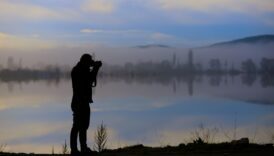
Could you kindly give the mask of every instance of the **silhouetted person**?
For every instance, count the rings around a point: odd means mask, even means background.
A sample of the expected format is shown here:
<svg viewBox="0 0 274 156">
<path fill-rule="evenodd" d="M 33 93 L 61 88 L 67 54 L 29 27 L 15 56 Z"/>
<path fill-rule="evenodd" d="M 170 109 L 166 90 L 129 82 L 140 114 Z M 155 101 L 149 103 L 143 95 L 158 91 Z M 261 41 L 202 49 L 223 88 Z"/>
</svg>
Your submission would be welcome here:
<svg viewBox="0 0 274 156">
<path fill-rule="evenodd" d="M 72 81 L 73 95 L 71 104 L 71 108 L 73 112 L 73 123 L 71 131 L 70 139 L 71 153 L 72 155 L 76 155 L 80 154 L 77 148 L 77 139 L 79 134 L 80 145 L 81 149 L 81 153 L 91 153 L 92 151 L 88 148 L 86 143 L 87 139 L 87 130 L 89 126 L 90 118 L 90 108 L 89 103 L 93 103 L 92 96 L 92 87 L 95 87 L 97 82 L 96 79 L 99 68 L 103 65 L 101 61 L 94 61 L 90 54 L 85 54 L 81 56 L 80 60 L 77 64 L 72 70 L 71 75 Z M 92 66 L 92 71 L 91 69 Z"/>
</svg>

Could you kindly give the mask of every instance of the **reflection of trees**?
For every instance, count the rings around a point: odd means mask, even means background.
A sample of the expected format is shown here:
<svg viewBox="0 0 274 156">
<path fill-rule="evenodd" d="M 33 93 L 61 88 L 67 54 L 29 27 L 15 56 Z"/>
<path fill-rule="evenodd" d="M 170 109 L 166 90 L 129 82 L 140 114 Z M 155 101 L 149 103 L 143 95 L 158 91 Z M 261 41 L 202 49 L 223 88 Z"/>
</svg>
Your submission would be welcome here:
<svg viewBox="0 0 274 156">
<path fill-rule="evenodd" d="M 9 92 L 13 92 L 14 88 L 14 87 L 13 83 L 9 82 L 8 85 L 8 90 Z"/>
<path fill-rule="evenodd" d="M 261 77 L 261 83 L 262 87 L 271 87 L 269 86 L 273 87 L 274 85 L 274 75 L 267 74 L 263 74 Z"/>
<path fill-rule="evenodd" d="M 179 84 L 183 83 L 187 84 L 187 87 L 189 95 L 193 95 L 194 90 L 193 89 L 194 83 L 201 83 L 202 81 L 202 75 L 188 74 L 186 75 L 171 76 L 167 75 L 152 75 L 154 76 L 137 75 L 125 76 L 127 75 L 122 76 L 108 75 L 100 75 L 100 82 L 104 83 L 116 81 L 123 81 L 129 85 L 133 83 L 149 85 L 158 84 L 160 84 L 164 86 L 170 86 L 173 90 L 174 93 L 176 93 L 178 89 L 177 86 Z"/>
<path fill-rule="evenodd" d="M 101 75 L 102 81 L 100 82 L 106 83 L 112 81 L 123 81 L 127 83 L 127 84 L 138 83 L 147 85 L 160 84 L 164 86 L 169 86 L 173 88 L 174 94 L 178 89 L 178 84 L 182 84 L 183 83 L 187 84 L 187 87 L 189 95 L 193 95 L 194 93 L 194 85 L 198 83 L 203 83 L 203 77 L 208 77 L 209 79 L 208 84 L 214 87 L 219 87 L 222 83 L 226 85 L 233 84 L 235 80 L 236 75 L 213 74 L 207 75 L 191 74 L 187 74 L 185 75 L 173 75 L 169 76 L 165 75 L 158 75 L 148 76 L 142 75 L 120 76 Z M 274 75 L 267 75 L 247 74 L 241 74 L 241 80 L 242 84 L 249 86 L 252 86 L 256 81 L 258 76 L 260 77 L 261 81 L 261 85 L 264 87 L 270 87 L 268 86 L 274 87 Z"/>
<path fill-rule="evenodd" d="M 194 83 L 195 75 L 192 74 L 188 76 L 187 80 L 188 88 L 188 92 L 191 97 L 193 94 L 193 89 Z"/>
<path fill-rule="evenodd" d="M 13 70 L 5 69 L 0 71 L 0 80 L 4 82 L 25 82 L 36 81 L 41 80 L 54 81 L 57 83 L 59 83 L 60 79 L 63 78 L 69 78 L 67 73 L 61 73 L 60 70 L 56 69 L 40 70 L 22 69 Z"/>
<path fill-rule="evenodd" d="M 171 76 L 167 75 L 152 75 L 148 76 L 144 75 L 133 75 L 135 74 L 127 75 L 108 75 L 100 74 L 98 79 L 99 83 L 103 85 L 110 82 L 124 82 L 129 85 L 133 84 L 154 85 L 159 85 L 166 86 L 172 89 L 173 93 L 175 93 L 182 89 L 180 86 L 182 83 L 186 85 L 184 89 L 187 90 L 188 94 L 191 96 L 195 94 L 194 85 L 198 86 L 204 82 L 209 84 L 209 85 L 214 87 L 218 87 L 222 84 L 228 85 L 233 84 L 234 78 L 236 76 L 230 75 L 216 74 L 206 75 L 200 74 L 172 75 Z M 41 79 L 25 79 L 27 80 L 17 78 L 15 79 L 3 79 L 1 76 L 0 80 L 0 84 L 4 82 L 8 84 L 9 91 L 13 90 L 13 84 L 19 84 L 23 83 L 26 84 L 35 81 L 39 81 L 47 83 L 47 87 L 52 85 L 58 87 L 59 82 L 65 80 L 69 80 L 69 77 L 49 77 Z M 264 87 L 274 87 L 274 76 L 267 74 L 262 75 L 250 74 L 241 74 L 241 81 L 243 85 L 251 86 L 255 83 L 258 76 L 260 80 L 260 84 Z M 204 77 L 209 77 L 209 81 L 203 81 Z"/>
<path fill-rule="evenodd" d="M 175 80 L 173 80 L 173 92 L 176 93 L 177 89 L 177 84 Z"/>
<path fill-rule="evenodd" d="M 261 69 L 260 71 L 261 75 L 261 84 L 263 87 L 274 86 L 274 59 L 262 58 L 261 63 L 260 61 Z"/>
<path fill-rule="evenodd" d="M 274 72 L 274 59 L 272 59 L 262 58 L 261 62 L 260 66 L 261 64 L 261 72 L 264 74 L 272 74 L 273 76 Z"/>
<path fill-rule="evenodd" d="M 222 78 L 220 74 L 214 74 L 209 76 L 210 80 L 209 78 L 209 84 L 212 86 L 219 86 L 222 80 Z"/>
<path fill-rule="evenodd" d="M 257 75 L 254 73 L 246 73 L 241 75 L 243 76 L 241 77 L 242 79 L 242 83 L 248 86 L 252 86 L 255 81 L 256 81 Z"/>
<path fill-rule="evenodd" d="M 228 75 L 224 75 L 224 84 L 227 85 L 228 83 Z"/>
</svg>

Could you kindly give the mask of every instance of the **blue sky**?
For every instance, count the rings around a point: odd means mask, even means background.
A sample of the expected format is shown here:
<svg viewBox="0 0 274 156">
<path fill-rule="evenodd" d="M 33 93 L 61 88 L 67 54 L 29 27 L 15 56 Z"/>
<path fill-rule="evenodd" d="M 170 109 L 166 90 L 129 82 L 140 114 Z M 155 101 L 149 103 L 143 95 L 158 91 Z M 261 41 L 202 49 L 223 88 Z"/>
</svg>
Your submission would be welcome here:
<svg viewBox="0 0 274 156">
<path fill-rule="evenodd" d="M 197 46 L 249 36 L 263 34 L 274 34 L 274 4 L 273 0 L 181 0 L 79 0 L 49 0 L 45 1 L 41 0 L 0 0 L 0 48 L 42 48 L 56 46 L 67 46 L 71 45 L 96 44 L 122 46 L 130 46 L 142 44 L 166 44 L 176 46 Z"/>
</svg>

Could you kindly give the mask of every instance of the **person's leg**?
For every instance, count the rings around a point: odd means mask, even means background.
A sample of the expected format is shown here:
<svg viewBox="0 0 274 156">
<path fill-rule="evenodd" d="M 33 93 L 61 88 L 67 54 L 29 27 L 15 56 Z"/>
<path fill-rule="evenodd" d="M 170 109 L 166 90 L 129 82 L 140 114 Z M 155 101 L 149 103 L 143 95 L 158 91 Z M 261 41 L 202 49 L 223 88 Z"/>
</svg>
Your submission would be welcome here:
<svg viewBox="0 0 274 156">
<path fill-rule="evenodd" d="M 88 147 L 86 143 L 87 141 L 87 129 L 82 129 L 82 131 L 81 129 L 79 133 L 81 148 L 81 153 L 91 154 L 92 152 L 92 150 Z"/>
<path fill-rule="evenodd" d="M 78 151 L 77 146 L 77 140 L 78 132 L 78 128 L 74 126 L 73 125 L 71 130 L 70 137 L 70 143 L 71 151 Z"/>
<path fill-rule="evenodd" d="M 79 131 L 79 118 L 74 112 L 73 117 L 73 124 L 71 129 L 70 138 L 70 144 L 72 154 L 74 152 L 78 152 L 77 144 L 77 140 Z"/>
<path fill-rule="evenodd" d="M 87 142 L 86 144 L 87 140 L 87 129 L 80 129 L 79 134 L 80 141 L 81 151 L 85 150 L 86 148 L 87 150 Z"/>
<path fill-rule="evenodd" d="M 89 126 L 90 118 L 90 109 L 88 106 L 87 109 L 86 107 L 84 111 L 81 112 L 83 113 L 81 119 L 82 117 L 81 123 L 81 127 L 79 131 L 79 135 L 81 148 L 81 151 L 84 152 L 88 151 L 90 149 L 87 146 L 87 131 Z"/>
</svg>

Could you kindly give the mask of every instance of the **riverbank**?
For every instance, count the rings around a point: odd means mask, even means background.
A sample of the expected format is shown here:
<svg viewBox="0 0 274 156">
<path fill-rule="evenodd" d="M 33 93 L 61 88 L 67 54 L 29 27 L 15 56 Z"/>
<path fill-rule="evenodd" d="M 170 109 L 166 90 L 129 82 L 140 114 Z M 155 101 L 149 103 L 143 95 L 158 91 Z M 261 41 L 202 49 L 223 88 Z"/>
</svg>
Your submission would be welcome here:
<svg viewBox="0 0 274 156">
<path fill-rule="evenodd" d="M 148 147 L 141 144 L 139 145 L 135 145 L 122 148 L 114 149 L 111 150 L 109 149 L 102 151 L 104 152 L 91 154 L 91 155 L 110 156 L 139 156 L 143 155 L 148 156 L 182 156 L 180 155 L 187 156 L 259 156 L 257 155 L 264 156 L 274 156 L 274 148 L 273 144 L 257 144 L 241 142 L 219 143 L 215 143 L 211 144 L 203 143 L 195 142 L 197 143 L 181 144 L 177 146 L 155 147 Z M 30 153 L 32 154 L 20 153 L 0 153 L 0 155 L 36 155 L 34 156 L 41 155 L 54 155 L 52 154 L 38 154 Z M 68 154 L 53 154 L 56 155 L 70 155 Z"/>
</svg>

